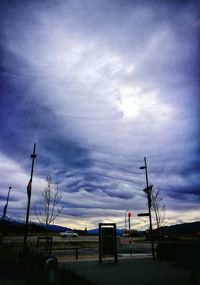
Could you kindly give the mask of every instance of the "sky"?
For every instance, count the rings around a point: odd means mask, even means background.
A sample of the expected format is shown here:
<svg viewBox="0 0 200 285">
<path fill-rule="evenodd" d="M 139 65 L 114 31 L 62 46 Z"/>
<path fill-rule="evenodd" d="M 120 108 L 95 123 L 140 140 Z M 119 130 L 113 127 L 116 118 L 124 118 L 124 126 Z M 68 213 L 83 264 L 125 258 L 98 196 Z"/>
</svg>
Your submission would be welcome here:
<svg viewBox="0 0 200 285">
<path fill-rule="evenodd" d="M 143 191 L 146 186 L 145 171 L 138 168 L 144 165 L 144 157 L 147 157 L 148 176 L 155 189 L 160 188 L 166 208 L 166 225 L 200 220 L 200 176 L 199 111 L 200 107 L 199 84 L 199 32 L 200 25 L 198 1 L 188 1 L 86 0 L 51 0 L 47 1 L 3 0 L 0 3 L 1 32 L 0 41 L 1 53 L 0 66 L 0 107 L 0 216 L 5 204 L 9 186 L 12 186 L 7 214 L 10 218 L 25 221 L 27 202 L 26 188 L 30 178 L 31 166 L 31 153 L 36 142 L 36 155 L 32 188 L 30 220 L 36 221 L 34 206 L 40 211 L 42 198 L 41 193 L 46 184 L 45 180 L 47 175 L 51 175 L 54 184 L 62 194 L 61 204 L 64 210 L 54 223 L 80 229 L 97 227 L 99 222 L 108 222 L 117 223 L 117 227 L 124 228 L 127 210 L 132 211 L 131 226 L 138 230 L 148 228 L 148 217 L 140 217 L 136 215 L 147 211 L 147 200 Z"/>
</svg>

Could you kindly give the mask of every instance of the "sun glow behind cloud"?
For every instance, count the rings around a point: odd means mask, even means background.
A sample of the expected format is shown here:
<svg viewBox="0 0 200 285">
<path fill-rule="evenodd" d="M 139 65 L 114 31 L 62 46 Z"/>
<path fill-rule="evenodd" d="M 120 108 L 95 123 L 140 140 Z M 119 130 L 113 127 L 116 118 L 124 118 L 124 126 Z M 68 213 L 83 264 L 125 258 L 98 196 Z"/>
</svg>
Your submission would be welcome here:
<svg viewBox="0 0 200 285">
<path fill-rule="evenodd" d="M 120 109 L 122 110 L 123 114 L 126 119 L 136 119 L 138 120 L 144 117 L 152 118 L 156 117 L 157 123 L 162 125 L 164 121 L 168 123 L 173 120 L 173 107 L 165 103 L 159 102 L 159 96 L 158 92 L 154 91 L 145 91 L 140 87 L 122 86 L 124 87 L 119 88 L 121 100 L 120 105 Z"/>
<path fill-rule="evenodd" d="M 140 101 L 136 98 L 133 97 L 133 98 L 128 97 L 128 98 L 123 99 L 122 102 L 121 108 L 123 113 L 126 118 L 138 117 L 136 116 L 141 115 L 143 114 L 140 114 L 141 107 L 140 106 Z"/>
</svg>

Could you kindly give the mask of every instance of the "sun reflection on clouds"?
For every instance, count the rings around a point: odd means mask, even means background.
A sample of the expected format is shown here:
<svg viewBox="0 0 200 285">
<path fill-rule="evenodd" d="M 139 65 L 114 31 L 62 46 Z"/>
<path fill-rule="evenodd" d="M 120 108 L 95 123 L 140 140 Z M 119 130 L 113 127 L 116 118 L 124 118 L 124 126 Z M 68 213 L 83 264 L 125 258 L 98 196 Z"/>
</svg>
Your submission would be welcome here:
<svg viewBox="0 0 200 285">
<path fill-rule="evenodd" d="M 125 119 L 135 119 L 147 116 L 149 120 L 149 118 L 156 118 L 157 121 L 162 122 L 167 119 L 165 118 L 171 119 L 173 114 L 173 110 L 171 106 L 162 102 L 161 101 L 157 91 L 146 91 L 142 89 L 143 88 L 139 86 L 133 87 L 135 86 L 121 86 L 123 87 L 119 87 L 120 97 L 120 102 L 119 107 L 122 111 Z"/>
<path fill-rule="evenodd" d="M 135 117 L 139 115 L 140 109 L 141 109 L 139 100 L 135 97 L 127 97 L 123 99 L 122 100 L 121 108 L 123 112 L 123 113 L 126 118 L 130 118 Z"/>
</svg>

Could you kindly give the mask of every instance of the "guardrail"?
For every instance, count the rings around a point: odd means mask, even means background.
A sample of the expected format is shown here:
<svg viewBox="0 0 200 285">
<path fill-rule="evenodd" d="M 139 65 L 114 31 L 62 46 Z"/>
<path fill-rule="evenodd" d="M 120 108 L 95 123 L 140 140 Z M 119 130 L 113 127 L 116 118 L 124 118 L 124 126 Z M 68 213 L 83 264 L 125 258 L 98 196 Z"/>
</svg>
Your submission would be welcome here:
<svg viewBox="0 0 200 285">
<path fill-rule="evenodd" d="M 60 251 L 64 252 L 67 251 L 71 251 L 75 254 L 71 255 L 75 257 L 75 260 L 78 260 L 80 256 L 81 253 L 79 253 L 83 250 L 95 251 L 96 253 L 98 250 L 99 249 L 95 249 L 90 247 L 75 247 L 59 248 L 61 247 L 57 248 L 53 247 L 55 248 L 52 248 L 52 253 L 53 251 L 55 256 L 56 255 L 55 251 Z"/>
</svg>

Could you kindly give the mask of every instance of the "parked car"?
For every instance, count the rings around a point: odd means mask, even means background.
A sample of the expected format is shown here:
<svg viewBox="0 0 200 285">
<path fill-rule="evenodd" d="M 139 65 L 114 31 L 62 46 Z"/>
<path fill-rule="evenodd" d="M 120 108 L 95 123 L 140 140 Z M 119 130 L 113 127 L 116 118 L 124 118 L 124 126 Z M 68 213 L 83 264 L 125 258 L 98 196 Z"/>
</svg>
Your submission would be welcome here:
<svg viewBox="0 0 200 285">
<path fill-rule="evenodd" d="M 133 230 L 128 231 L 130 230 L 125 230 L 122 235 L 124 237 L 142 237 L 143 235 L 139 232 L 137 230 L 131 229 Z"/>
<path fill-rule="evenodd" d="M 64 232 L 60 232 L 61 237 L 71 237 L 75 238 L 78 237 L 78 234 L 72 231 L 66 231 Z"/>
</svg>

